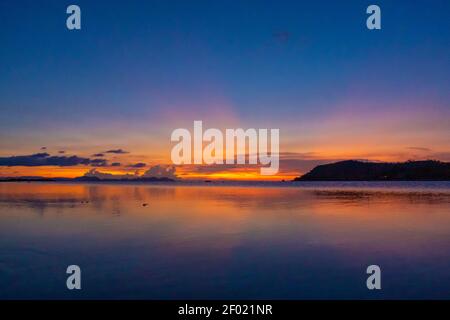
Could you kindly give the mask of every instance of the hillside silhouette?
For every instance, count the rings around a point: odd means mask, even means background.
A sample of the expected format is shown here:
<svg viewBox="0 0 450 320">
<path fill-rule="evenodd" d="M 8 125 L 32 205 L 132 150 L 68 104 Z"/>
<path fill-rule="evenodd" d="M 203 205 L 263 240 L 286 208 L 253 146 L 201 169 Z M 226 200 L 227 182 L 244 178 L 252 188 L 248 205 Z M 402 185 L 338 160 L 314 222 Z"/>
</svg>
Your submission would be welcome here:
<svg viewBox="0 0 450 320">
<path fill-rule="evenodd" d="M 408 180 L 441 181 L 450 180 L 450 163 L 431 160 L 421 161 L 410 161 L 398 163 L 388 163 L 370 162 L 351 160 L 347 160 L 334 163 L 317 166 L 309 172 L 302 176 L 294 179 L 294 181 L 338 181 L 361 180 L 368 181 L 373 180 L 378 181 L 401 180 Z"/>
</svg>

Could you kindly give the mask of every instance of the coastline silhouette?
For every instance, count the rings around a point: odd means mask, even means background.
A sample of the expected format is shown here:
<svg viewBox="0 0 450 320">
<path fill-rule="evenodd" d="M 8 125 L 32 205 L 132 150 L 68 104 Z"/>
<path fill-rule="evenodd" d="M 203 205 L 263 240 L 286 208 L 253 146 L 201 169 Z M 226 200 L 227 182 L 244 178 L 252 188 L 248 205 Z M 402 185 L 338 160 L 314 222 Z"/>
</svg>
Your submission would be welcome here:
<svg viewBox="0 0 450 320">
<path fill-rule="evenodd" d="M 423 180 L 428 181 L 446 181 L 450 180 L 450 163 L 442 162 L 433 160 L 417 161 L 411 161 L 395 163 L 379 162 L 369 162 L 353 160 L 347 160 L 329 164 L 319 165 L 304 175 L 294 179 L 294 181 L 389 181 L 396 181 L 400 180 L 405 181 Z"/>
</svg>

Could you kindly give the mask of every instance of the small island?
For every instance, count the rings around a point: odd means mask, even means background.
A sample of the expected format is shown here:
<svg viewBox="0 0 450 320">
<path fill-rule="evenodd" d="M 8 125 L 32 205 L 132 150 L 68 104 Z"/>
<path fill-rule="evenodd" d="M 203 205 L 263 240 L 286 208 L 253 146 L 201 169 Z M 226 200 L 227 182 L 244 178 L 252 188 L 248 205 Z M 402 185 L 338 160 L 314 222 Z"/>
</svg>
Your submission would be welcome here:
<svg viewBox="0 0 450 320">
<path fill-rule="evenodd" d="M 329 164 L 319 165 L 304 175 L 294 179 L 294 181 L 450 181 L 450 163 L 432 160 L 418 161 L 411 161 L 394 163 L 380 162 L 373 162 L 353 160 L 347 160 Z"/>
</svg>

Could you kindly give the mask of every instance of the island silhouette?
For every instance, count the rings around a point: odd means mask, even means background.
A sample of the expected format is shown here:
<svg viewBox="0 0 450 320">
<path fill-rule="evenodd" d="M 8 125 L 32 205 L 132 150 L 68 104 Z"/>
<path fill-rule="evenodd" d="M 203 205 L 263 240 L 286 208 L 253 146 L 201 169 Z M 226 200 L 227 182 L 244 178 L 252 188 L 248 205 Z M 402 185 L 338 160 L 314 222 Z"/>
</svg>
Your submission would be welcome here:
<svg viewBox="0 0 450 320">
<path fill-rule="evenodd" d="M 307 173 L 294 179 L 294 181 L 419 181 L 446 181 L 450 180 L 450 163 L 431 160 L 399 162 L 395 163 L 381 162 L 374 162 L 354 160 L 348 160 L 317 166 Z"/>
</svg>

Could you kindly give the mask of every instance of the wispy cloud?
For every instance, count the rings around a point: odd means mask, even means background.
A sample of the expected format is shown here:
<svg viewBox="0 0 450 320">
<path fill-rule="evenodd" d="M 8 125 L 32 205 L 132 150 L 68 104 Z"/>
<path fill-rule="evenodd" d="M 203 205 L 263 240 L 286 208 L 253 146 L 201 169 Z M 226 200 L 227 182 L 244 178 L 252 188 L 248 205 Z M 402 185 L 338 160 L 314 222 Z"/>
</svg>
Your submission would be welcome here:
<svg viewBox="0 0 450 320">
<path fill-rule="evenodd" d="M 112 150 L 108 150 L 104 152 L 106 153 L 121 154 L 125 154 L 129 153 L 129 152 L 122 149 L 110 149 Z"/>
<path fill-rule="evenodd" d="M 431 150 L 431 149 L 423 147 L 407 147 L 407 149 L 419 151 L 430 152 Z"/>
<path fill-rule="evenodd" d="M 134 163 L 136 164 L 132 164 L 128 165 L 128 167 L 133 168 L 142 168 L 146 166 L 146 164 L 144 163 Z"/>
</svg>

